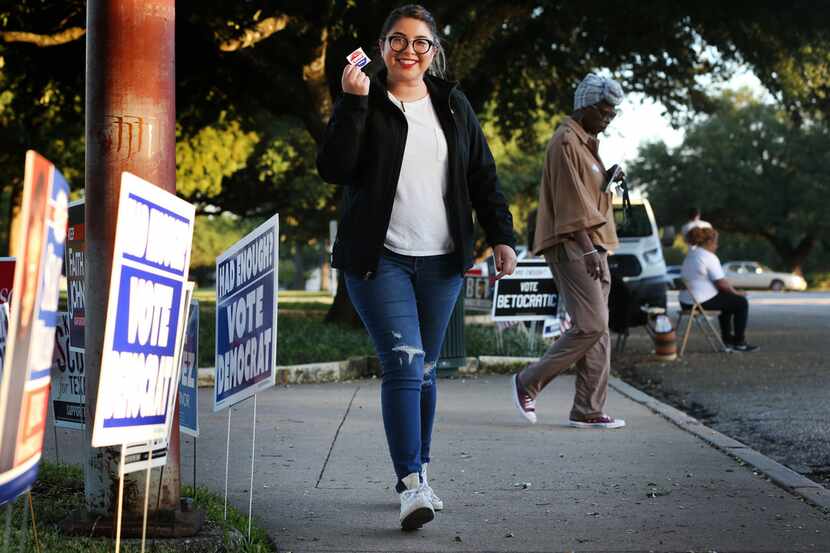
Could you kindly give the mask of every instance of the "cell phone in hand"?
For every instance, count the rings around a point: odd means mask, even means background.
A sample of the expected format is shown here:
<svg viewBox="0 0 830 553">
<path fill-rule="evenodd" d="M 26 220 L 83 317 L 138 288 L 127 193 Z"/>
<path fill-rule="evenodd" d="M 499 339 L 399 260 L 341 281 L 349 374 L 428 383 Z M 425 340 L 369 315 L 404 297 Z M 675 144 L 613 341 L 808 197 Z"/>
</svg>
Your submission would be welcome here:
<svg viewBox="0 0 830 553">
<path fill-rule="evenodd" d="M 609 191 L 612 187 L 614 182 L 618 177 L 622 169 L 618 164 L 614 164 L 606 173 L 607 177 L 608 177 L 604 185 L 603 190 L 605 192 Z"/>
</svg>

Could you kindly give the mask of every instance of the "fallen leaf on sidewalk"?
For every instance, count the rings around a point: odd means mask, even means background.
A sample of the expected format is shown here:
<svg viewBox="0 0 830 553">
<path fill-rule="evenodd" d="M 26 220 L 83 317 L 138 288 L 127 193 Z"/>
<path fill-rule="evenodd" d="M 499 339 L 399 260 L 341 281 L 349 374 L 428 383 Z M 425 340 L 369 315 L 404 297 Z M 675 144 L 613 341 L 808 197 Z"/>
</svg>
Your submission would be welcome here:
<svg viewBox="0 0 830 553">
<path fill-rule="evenodd" d="M 671 490 L 654 486 L 650 487 L 646 494 L 647 497 L 652 498 L 670 495 Z"/>
</svg>

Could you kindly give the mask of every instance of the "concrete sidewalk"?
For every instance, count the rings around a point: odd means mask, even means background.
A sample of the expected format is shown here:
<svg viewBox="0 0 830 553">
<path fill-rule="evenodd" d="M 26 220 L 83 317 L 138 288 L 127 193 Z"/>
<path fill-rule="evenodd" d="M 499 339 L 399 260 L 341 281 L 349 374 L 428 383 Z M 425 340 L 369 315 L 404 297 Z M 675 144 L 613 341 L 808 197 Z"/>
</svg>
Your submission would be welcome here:
<svg viewBox="0 0 830 553">
<path fill-rule="evenodd" d="M 280 387 L 258 395 L 255 475 L 253 505 L 257 521 L 271 533 L 281 552 L 390 552 L 692 551 L 745 552 L 830 551 L 830 516 L 768 480 L 763 473 L 735 459 L 615 389 L 609 392 L 608 412 L 629 422 L 625 429 L 610 431 L 573 430 L 563 425 L 570 406 L 574 382 L 570 375 L 556 380 L 538 400 L 539 425 L 522 424 L 511 403 L 508 376 L 481 376 L 462 380 L 441 380 L 430 481 L 447 506 L 432 522 L 417 532 L 401 533 L 398 523 L 398 499 L 392 488 L 394 477 L 381 425 L 378 380 Z M 198 482 L 221 494 L 224 487 L 227 412 L 211 413 L 211 389 L 200 389 L 202 437 L 198 441 Z M 232 409 L 230 502 L 247 512 L 250 467 L 253 399 Z M 183 482 L 190 483 L 192 471 L 192 439 L 183 436 Z M 704 436 L 711 432 L 681 415 L 677 423 L 693 426 Z M 822 487 L 807 491 L 818 497 L 827 497 Z M 722 437 L 722 447 L 741 446 Z"/>
</svg>

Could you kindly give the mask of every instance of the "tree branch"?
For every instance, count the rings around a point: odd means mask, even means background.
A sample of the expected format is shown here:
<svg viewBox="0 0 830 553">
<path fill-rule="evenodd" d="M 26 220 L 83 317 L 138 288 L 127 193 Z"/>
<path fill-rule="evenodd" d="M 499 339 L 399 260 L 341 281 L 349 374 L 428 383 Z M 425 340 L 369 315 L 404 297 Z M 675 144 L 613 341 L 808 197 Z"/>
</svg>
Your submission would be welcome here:
<svg viewBox="0 0 830 553">
<path fill-rule="evenodd" d="M 457 42 L 453 47 L 448 66 L 456 79 L 463 80 L 472 73 L 484 56 L 488 45 L 506 21 L 516 19 L 520 20 L 529 18 L 532 11 L 532 6 L 519 3 L 503 3 L 477 17 L 475 23 Z"/>
<path fill-rule="evenodd" d="M 331 115 L 333 105 L 325 70 L 328 41 L 328 28 L 324 26 L 321 30 L 319 45 L 312 50 L 313 58 L 303 66 L 303 77 L 310 103 L 309 108 L 304 117 L 307 129 L 317 144 L 321 141 L 324 129 Z"/>
<path fill-rule="evenodd" d="M 241 36 L 221 42 L 218 48 L 222 51 L 228 52 L 235 51 L 252 46 L 259 42 L 284 29 L 291 19 L 288 15 L 281 15 L 264 19 L 255 24 L 252 28 L 245 29 Z"/>
<path fill-rule="evenodd" d="M 79 27 L 72 27 L 51 35 L 46 35 L 27 32 L 5 31 L 0 32 L 0 38 L 6 42 L 21 42 L 30 43 L 40 47 L 48 47 L 62 45 L 77 40 L 85 35 L 86 29 Z"/>
</svg>

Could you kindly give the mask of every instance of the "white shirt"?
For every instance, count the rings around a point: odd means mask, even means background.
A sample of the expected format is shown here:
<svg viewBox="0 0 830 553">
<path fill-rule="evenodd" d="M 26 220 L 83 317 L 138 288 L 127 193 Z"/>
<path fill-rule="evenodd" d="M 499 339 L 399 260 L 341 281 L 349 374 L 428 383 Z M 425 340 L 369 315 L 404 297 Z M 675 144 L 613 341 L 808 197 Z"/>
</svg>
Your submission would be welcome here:
<svg viewBox="0 0 830 553">
<path fill-rule="evenodd" d="M 718 291 L 713 282 L 726 277 L 718 257 L 713 253 L 702 247 L 695 246 L 690 248 L 681 268 L 681 276 L 687 283 L 688 291 L 682 290 L 679 295 L 679 301 L 686 304 L 694 303 L 689 294 L 690 292 L 698 302 L 702 303 L 717 295 Z"/>
<path fill-rule="evenodd" d="M 687 237 L 689 232 L 694 228 L 712 228 L 712 226 L 709 222 L 699 219 L 695 219 L 689 221 L 681 227 L 681 234 L 684 240 L 687 241 Z"/>
<path fill-rule="evenodd" d="M 412 256 L 442 255 L 454 251 L 454 245 L 451 237 L 445 200 L 448 182 L 447 142 L 429 95 L 417 101 L 403 103 L 389 93 L 390 100 L 405 114 L 408 125 L 405 149 L 390 221 L 385 240 L 385 246 L 396 253 Z"/>
</svg>

